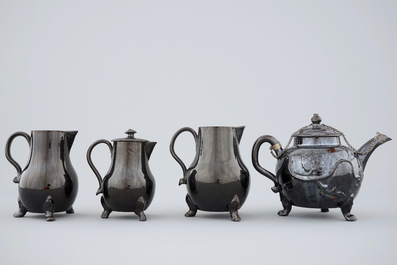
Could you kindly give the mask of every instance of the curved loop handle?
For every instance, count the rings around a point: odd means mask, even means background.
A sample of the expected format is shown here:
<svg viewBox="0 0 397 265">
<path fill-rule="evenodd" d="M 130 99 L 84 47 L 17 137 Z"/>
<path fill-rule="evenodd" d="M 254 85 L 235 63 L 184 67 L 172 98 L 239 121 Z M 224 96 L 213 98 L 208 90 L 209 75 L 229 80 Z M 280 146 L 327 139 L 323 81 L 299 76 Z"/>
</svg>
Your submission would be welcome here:
<svg viewBox="0 0 397 265">
<path fill-rule="evenodd" d="M 103 193 L 103 183 L 102 178 L 100 174 L 94 165 L 91 158 L 91 154 L 94 147 L 99 144 L 102 143 L 106 144 L 109 148 L 111 155 L 113 151 L 113 147 L 110 142 L 104 139 L 103 139 L 95 141 L 89 148 L 88 148 L 86 157 L 89 165 L 93 171 L 97 178 L 99 183 L 99 187 L 96 194 L 97 195 L 101 193 Z"/>
<path fill-rule="evenodd" d="M 279 185 L 278 183 L 275 175 L 262 167 L 259 163 L 258 156 L 259 150 L 261 146 L 264 142 L 270 143 L 271 145 L 271 150 L 275 150 L 276 154 L 279 155 L 281 154 L 282 150 L 281 146 L 277 139 L 269 135 L 264 135 L 260 137 L 259 137 L 254 144 L 252 150 L 252 162 L 254 167 L 258 172 L 267 177 L 274 182 L 275 186 L 275 187 L 272 188 L 273 192 L 278 192 L 279 190 Z"/>
<path fill-rule="evenodd" d="M 13 180 L 14 183 L 19 183 L 22 171 L 22 169 L 20 165 L 15 161 L 11 155 L 11 145 L 13 141 L 16 137 L 20 136 L 24 137 L 27 141 L 29 145 L 30 148 L 31 144 L 31 138 L 27 133 L 19 131 L 20 132 L 15 132 L 15 133 L 11 135 L 7 141 L 5 149 L 5 154 L 7 159 L 16 169 L 18 174 Z M 29 158 L 28 162 L 30 160 Z"/>
<path fill-rule="evenodd" d="M 177 137 L 183 132 L 185 131 L 189 131 L 193 136 L 196 143 L 197 145 L 197 140 L 198 136 L 196 132 L 192 128 L 188 127 L 184 127 L 184 128 L 179 129 L 173 136 L 170 143 L 170 150 L 171 154 L 175 160 L 179 163 L 183 171 L 183 178 L 179 180 L 179 185 L 184 184 L 186 184 L 186 179 L 185 175 L 187 171 L 187 169 L 185 165 L 175 152 L 174 147 L 175 142 Z"/>
</svg>

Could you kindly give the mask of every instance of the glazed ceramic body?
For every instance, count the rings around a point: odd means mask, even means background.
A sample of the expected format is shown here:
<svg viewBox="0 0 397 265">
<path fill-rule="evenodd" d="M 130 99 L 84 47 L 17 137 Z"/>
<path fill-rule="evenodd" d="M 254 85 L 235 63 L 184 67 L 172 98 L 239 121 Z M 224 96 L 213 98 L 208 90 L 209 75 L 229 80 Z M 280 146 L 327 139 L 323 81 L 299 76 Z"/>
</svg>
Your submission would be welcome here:
<svg viewBox="0 0 397 265">
<path fill-rule="evenodd" d="M 315 114 L 312 125 L 308 126 L 294 134 L 294 143 L 292 147 L 283 150 L 276 138 L 266 135 L 259 137 L 252 148 L 252 161 L 255 168 L 261 173 L 273 181 L 275 185 L 272 190 L 280 193 L 280 198 L 284 209 L 277 213 L 283 217 L 290 213 L 292 206 L 297 206 L 311 208 L 320 208 L 323 212 L 327 212 L 329 208 L 340 208 L 346 220 L 355 221 L 356 217 L 350 213 L 354 199 L 359 192 L 364 175 L 364 171 L 368 158 L 379 145 L 390 140 L 387 136 L 379 134 L 365 144 L 358 150 L 340 144 L 341 133 L 329 126 L 320 125 L 321 118 Z M 277 161 L 275 175 L 260 166 L 258 160 L 259 149 L 263 142 L 271 143 L 271 148 L 276 154 Z"/>
<path fill-rule="evenodd" d="M 276 170 L 277 174 L 276 179 L 278 183 L 282 188 L 281 192 L 284 197 L 295 206 L 326 209 L 339 207 L 350 198 L 355 198 L 360 188 L 363 177 L 363 172 L 362 167 L 350 149 L 341 145 L 340 147 L 325 149 L 301 148 L 293 148 L 287 149 L 277 161 Z"/>
<path fill-rule="evenodd" d="M 180 184 L 186 184 L 188 193 L 186 199 L 188 205 L 190 209 L 185 216 L 194 216 L 198 210 L 220 212 L 229 211 L 234 221 L 240 220 L 237 211 L 244 203 L 248 195 L 250 184 L 250 177 L 247 169 L 241 159 L 239 151 L 239 144 L 243 131 L 244 127 L 200 127 L 197 135 L 193 129 L 185 127 L 177 131 L 172 139 L 170 147 L 171 153 L 176 160 L 181 166 L 184 172 L 183 177 L 180 181 Z M 184 131 L 190 131 L 196 140 L 196 155 L 190 167 L 186 168 L 184 164 L 174 152 L 174 144 L 177 136 Z"/>
<path fill-rule="evenodd" d="M 68 132 L 64 131 L 32 131 L 31 136 L 22 132 L 18 132 L 11 135 L 6 145 L 6 157 L 17 169 L 18 175 L 14 178 L 14 182 L 19 183 L 19 211 L 13 215 L 16 217 L 23 217 L 27 212 L 40 213 L 45 213 L 47 221 L 55 220 L 52 213 L 66 211 L 70 213 L 74 212 L 72 206 L 76 198 L 78 189 L 78 180 L 77 175 L 71 163 L 69 154 L 77 131 Z M 10 153 L 11 143 L 16 136 L 22 136 L 27 140 L 30 146 L 30 155 L 26 168 L 22 170 L 18 163 L 13 159 Z"/>
<path fill-rule="evenodd" d="M 152 151 L 156 143 L 133 138 L 128 138 L 124 139 L 114 140 L 113 146 L 106 140 L 99 140 L 92 144 L 88 150 L 87 155 L 88 162 L 98 179 L 100 187 L 96 194 L 103 193 L 101 200 L 104 211 L 101 218 L 107 218 L 112 211 L 129 212 L 134 212 L 139 216 L 141 221 L 147 220 L 144 212 L 149 206 L 153 199 L 155 191 L 155 180 L 150 170 L 148 161 Z M 93 148 L 100 143 L 104 143 L 108 146 L 111 153 L 111 164 L 108 172 L 103 179 L 101 177 L 91 160 L 91 153 Z"/>
</svg>

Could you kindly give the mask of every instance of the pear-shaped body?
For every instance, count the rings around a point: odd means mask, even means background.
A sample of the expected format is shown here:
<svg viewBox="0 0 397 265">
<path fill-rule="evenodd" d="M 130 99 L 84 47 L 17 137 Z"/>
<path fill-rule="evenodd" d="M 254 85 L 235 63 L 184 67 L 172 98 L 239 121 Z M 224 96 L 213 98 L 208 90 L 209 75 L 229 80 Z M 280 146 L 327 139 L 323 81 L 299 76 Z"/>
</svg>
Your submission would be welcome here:
<svg viewBox="0 0 397 265">
<path fill-rule="evenodd" d="M 180 180 L 180 184 L 186 184 L 188 193 L 186 199 L 189 209 L 185 216 L 194 216 L 198 210 L 219 212 L 230 211 L 233 222 L 240 220 L 237 211 L 244 203 L 248 195 L 250 184 L 250 176 L 248 171 L 241 159 L 239 151 L 239 144 L 244 127 L 200 127 L 197 135 L 192 128 L 183 128 L 176 133 L 171 142 L 171 152 L 174 157 L 181 165 L 184 172 L 184 177 Z M 183 131 L 190 131 L 196 139 L 196 155 L 190 167 L 186 169 L 184 165 L 174 152 L 173 147 L 176 137 Z"/>
<path fill-rule="evenodd" d="M 69 213 L 73 213 L 72 207 L 77 195 L 78 187 L 78 180 L 77 175 L 71 163 L 69 154 L 77 131 L 32 131 L 31 136 L 22 132 L 18 132 L 12 135 L 7 142 L 6 151 L 6 157 L 16 168 L 18 172 L 18 176 L 14 178 L 14 182 L 19 183 L 19 211 L 13 215 L 16 217 L 23 217 L 27 212 L 40 213 L 45 213 L 47 221 L 55 220 L 52 213 L 66 211 Z M 23 171 L 10 155 L 10 149 L 12 141 L 16 136 L 22 136 L 26 138 L 29 143 L 31 151 L 27 165 Z"/>
<path fill-rule="evenodd" d="M 155 191 L 155 180 L 150 170 L 148 161 L 152 151 L 156 143 L 134 138 L 132 133 L 136 133 L 131 130 L 130 137 L 123 139 L 117 139 L 113 140 L 113 146 L 106 140 L 99 140 L 93 143 L 88 150 L 87 155 L 88 162 L 98 179 L 100 187 L 97 194 L 102 193 L 101 202 L 104 209 L 102 214 L 102 218 L 107 218 L 112 211 L 127 212 L 135 212 L 139 217 L 141 221 L 147 220 L 144 212 L 149 206 L 153 199 Z M 91 153 L 93 148 L 99 143 L 103 143 L 107 144 L 111 152 L 111 164 L 108 172 L 102 180 L 102 179 L 91 160 Z"/>
</svg>

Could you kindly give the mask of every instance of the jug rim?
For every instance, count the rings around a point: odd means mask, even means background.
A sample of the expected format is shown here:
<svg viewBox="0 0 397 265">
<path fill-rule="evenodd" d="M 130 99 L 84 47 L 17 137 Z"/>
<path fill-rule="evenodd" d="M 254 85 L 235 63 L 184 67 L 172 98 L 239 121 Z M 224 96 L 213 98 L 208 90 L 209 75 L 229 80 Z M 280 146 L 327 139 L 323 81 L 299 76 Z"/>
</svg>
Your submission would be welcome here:
<svg viewBox="0 0 397 265">
<path fill-rule="evenodd" d="M 79 132 L 76 130 L 31 130 L 31 132 Z"/>
<path fill-rule="evenodd" d="M 215 128 L 213 129 L 222 128 L 233 128 L 246 127 L 244 126 L 201 126 L 198 128 Z"/>
</svg>

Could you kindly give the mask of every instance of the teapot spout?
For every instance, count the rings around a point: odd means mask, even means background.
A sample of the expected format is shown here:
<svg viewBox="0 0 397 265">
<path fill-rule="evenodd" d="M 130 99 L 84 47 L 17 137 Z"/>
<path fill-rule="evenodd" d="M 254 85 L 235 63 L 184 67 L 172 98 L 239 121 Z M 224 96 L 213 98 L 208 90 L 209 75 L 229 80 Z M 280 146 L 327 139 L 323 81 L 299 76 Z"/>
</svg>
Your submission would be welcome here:
<svg viewBox="0 0 397 265">
<path fill-rule="evenodd" d="M 79 131 L 67 131 L 66 133 L 65 131 L 65 136 L 68 148 L 69 152 L 73 144 L 75 138 L 78 132 Z"/>
<path fill-rule="evenodd" d="M 364 145 L 357 150 L 357 156 L 360 161 L 361 161 L 364 171 L 367 162 L 369 158 L 375 149 L 384 143 L 388 141 L 393 140 L 387 136 L 383 134 L 377 133 L 377 135 L 364 144 Z"/>
<path fill-rule="evenodd" d="M 245 127 L 246 126 L 242 126 L 238 127 L 235 127 L 236 134 L 238 142 L 239 143 L 240 143 Z"/>
</svg>

